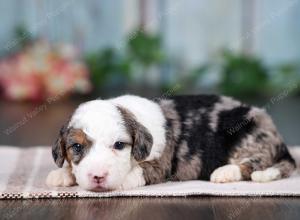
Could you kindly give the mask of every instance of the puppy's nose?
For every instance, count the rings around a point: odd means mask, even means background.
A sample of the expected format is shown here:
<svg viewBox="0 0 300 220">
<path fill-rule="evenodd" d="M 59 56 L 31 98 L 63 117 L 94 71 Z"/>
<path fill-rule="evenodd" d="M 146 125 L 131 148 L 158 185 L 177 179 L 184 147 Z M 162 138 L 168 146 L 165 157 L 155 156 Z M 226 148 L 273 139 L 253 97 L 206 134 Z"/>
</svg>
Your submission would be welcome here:
<svg viewBox="0 0 300 220">
<path fill-rule="evenodd" d="M 95 176 L 93 177 L 94 181 L 98 182 L 102 182 L 105 178 L 105 176 Z"/>
<path fill-rule="evenodd" d="M 103 173 L 105 174 L 97 175 L 91 175 L 92 179 L 93 182 L 99 184 L 105 181 L 107 174 L 108 173 Z"/>
</svg>

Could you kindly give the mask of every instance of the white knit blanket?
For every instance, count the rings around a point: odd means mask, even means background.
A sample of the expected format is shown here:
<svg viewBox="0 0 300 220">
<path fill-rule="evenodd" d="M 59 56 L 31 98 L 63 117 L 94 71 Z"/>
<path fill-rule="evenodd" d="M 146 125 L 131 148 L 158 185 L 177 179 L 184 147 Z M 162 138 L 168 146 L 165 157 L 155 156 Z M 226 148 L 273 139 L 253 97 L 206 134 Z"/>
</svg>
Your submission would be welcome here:
<svg viewBox="0 0 300 220">
<path fill-rule="evenodd" d="M 50 147 L 39 147 L 21 148 L 9 146 L 0 146 L 0 199 L 7 199 L 46 198 L 84 197 L 102 197 L 131 196 L 153 196 L 157 197 L 172 196 L 208 195 L 215 196 L 300 196 L 300 176 L 297 171 L 289 178 L 267 183 L 241 182 L 221 184 L 216 184 L 205 181 L 169 182 L 161 184 L 147 186 L 125 191 L 102 192 L 96 193 L 83 190 L 77 186 L 73 187 L 67 187 L 50 188 L 45 185 L 45 180 L 49 171 L 56 168 L 52 159 Z M 291 152 L 299 166 L 300 162 L 300 147 L 292 147 Z"/>
</svg>

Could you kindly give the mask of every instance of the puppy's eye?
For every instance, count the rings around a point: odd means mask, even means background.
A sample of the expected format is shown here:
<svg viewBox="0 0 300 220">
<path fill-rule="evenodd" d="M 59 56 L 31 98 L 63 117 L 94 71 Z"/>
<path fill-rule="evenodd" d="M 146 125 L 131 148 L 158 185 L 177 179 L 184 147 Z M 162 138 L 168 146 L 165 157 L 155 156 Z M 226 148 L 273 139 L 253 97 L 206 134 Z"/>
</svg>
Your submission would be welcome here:
<svg viewBox="0 0 300 220">
<path fill-rule="evenodd" d="M 118 141 L 117 143 L 116 141 L 113 147 L 114 149 L 121 150 L 127 145 L 123 142 Z"/>
<path fill-rule="evenodd" d="M 79 153 L 82 151 L 83 146 L 80 144 L 76 143 L 72 145 L 72 148 L 74 152 Z"/>
</svg>

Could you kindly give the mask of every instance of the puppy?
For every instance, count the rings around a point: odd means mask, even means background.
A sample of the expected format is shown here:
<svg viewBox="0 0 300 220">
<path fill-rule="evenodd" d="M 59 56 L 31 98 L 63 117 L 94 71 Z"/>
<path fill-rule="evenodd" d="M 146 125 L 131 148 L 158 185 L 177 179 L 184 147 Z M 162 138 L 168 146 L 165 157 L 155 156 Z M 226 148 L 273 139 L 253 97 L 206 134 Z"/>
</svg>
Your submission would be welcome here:
<svg viewBox="0 0 300 220">
<path fill-rule="evenodd" d="M 288 177 L 296 167 L 294 161 L 271 119 L 264 110 L 241 103 L 228 97 L 212 95 L 180 96 L 169 97 L 165 99 L 152 100 L 132 95 L 125 95 L 113 99 L 89 101 L 80 105 L 67 123 L 62 128 L 52 150 L 54 161 L 60 168 L 49 173 L 46 183 L 51 186 L 71 186 L 77 184 L 86 190 L 99 191 L 105 191 L 121 189 L 129 189 L 141 186 L 169 181 L 202 180 L 209 180 L 215 183 L 223 183 L 246 180 L 250 180 L 258 182 L 266 182 Z M 66 159 L 67 166 L 62 167 Z"/>
</svg>

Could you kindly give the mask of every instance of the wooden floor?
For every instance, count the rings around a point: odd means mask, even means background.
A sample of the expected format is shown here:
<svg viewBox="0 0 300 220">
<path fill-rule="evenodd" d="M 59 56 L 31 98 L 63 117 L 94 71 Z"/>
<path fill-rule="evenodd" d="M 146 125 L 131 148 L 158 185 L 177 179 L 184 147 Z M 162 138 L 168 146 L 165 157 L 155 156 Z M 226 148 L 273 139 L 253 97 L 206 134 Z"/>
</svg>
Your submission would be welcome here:
<svg viewBox="0 0 300 220">
<path fill-rule="evenodd" d="M 30 200 L 0 201 L 0 219 L 32 219 L 44 220 L 51 219 L 104 219 L 125 219 L 136 220 L 134 219 L 152 220 L 165 219 L 163 220 L 190 219 L 203 219 L 207 220 L 212 219 L 231 220 L 236 219 L 291 220 L 300 220 L 300 200 L 291 198 L 232 198 L 200 197 L 198 198 L 133 198 L 79 199 Z"/>
<path fill-rule="evenodd" d="M 49 219 L 128 219 L 132 220 L 137 219 L 206 219 L 260 219 L 266 220 L 283 219 L 300 219 L 300 199 L 296 198 L 283 197 L 279 198 L 258 198 L 202 197 L 174 198 L 134 198 L 78 199 L 62 199 L 20 200 L 0 200 L 0 219 L 40 219 L 44 220 Z M 29 104 L 11 103 L 2 101 L 0 104 L 0 145 L 17 145 L 21 146 L 46 145 L 52 144 L 60 127 L 76 106 L 78 105 L 79 101 L 66 101 L 51 103 Z"/>
</svg>

